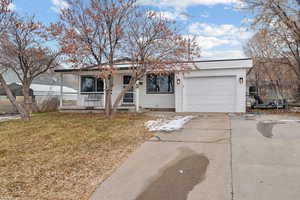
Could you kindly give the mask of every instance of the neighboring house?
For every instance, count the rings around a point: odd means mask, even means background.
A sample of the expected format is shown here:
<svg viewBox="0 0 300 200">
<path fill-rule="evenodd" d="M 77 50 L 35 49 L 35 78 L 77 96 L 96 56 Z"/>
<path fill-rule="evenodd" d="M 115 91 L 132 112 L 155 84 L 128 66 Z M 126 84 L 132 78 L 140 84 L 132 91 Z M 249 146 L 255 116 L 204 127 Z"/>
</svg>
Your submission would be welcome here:
<svg viewBox="0 0 300 200">
<path fill-rule="evenodd" d="M 162 76 L 154 75 L 149 73 L 137 85 L 132 91 L 126 93 L 119 106 L 120 109 L 135 109 L 138 111 L 141 109 L 170 109 L 179 112 L 245 112 L 246 108 L 246 70 L 252 67 L 252 59 L 232 59 L 230 60 L 220 60 L 200 61 L 191 63 L 191 70 L 181 73 Z M 62 89 L 60 109 L 104 109 L 104 93 L 105 85 L 101 79 L 95 78 L 99 70 L 95 69 L 58 69 L 54 71 L 61 74 L 61 79 L 68 74 L 76 74 L 78 82 L 79 90 L 77 96 L 77 102 L 71 106 L 65 103 L 63 87 Z M 131 64 L 125 63 L 121 63 L 117 65 L 118 67 L 117 74 L 114 78 L 114 86 L 112 96 L 113 101 L 123 88 L 129 83 L 130 77 L 129 69 Z"/>
<path fill-rule="evenodd" d="M 49 99 L 53 97 L 59 98 L 60 94 L 61 86 L 57 85 L 53 85 L 37 84 L 34 83 L 33 85 L 32 83 L 30 88 L 33 90 L 33 93 L 35 97 L 36 102 L 39 104 L 41 104 Z M 67 99 L 70 101 L 74 100 L 73 101 L 77 99 L 77 90 L 74 89 L 69 87 L 63 86 L 63 92 L 64 90 L 67 94 L 65 95 L 65 99 Z"/>
<path fill-rule="evenodd" d="M 269 99 L 284 98 L 289 100 L 293 100 L 296 96 L 297 90 L 297 78 L 294 72 L 290 67 L 283 63 L 287 62 L 283 59 L 276 59 L 268 60 L 266 63 L 261 60 L 255 59 L 253 62 L 253 68 L 249 69 L 247 73 L 247 90 L 249 95 L 253 94 L 257 94 L 263 99 Z"/>
<path fill-rule="evenodd" d="M 52 99 L 53 97 L 58 99 L 60 95 L 61 86 L 59 80 L 58 74 L 54 73 L 45 73 L 36 78 L 30 86 L 31 90 L 31 94 L 37 104 L 37 105 L 41 105 L 45 102 Z M 18 103 L 22 103 L 23 101 L 22 86 L 16 74 L 12 70 L 8 70 L 4 75 L 5 80 L 12 90 L 17 99 Z M 66 77 L 65 76 L 65 80 L 63 84 L 63 90 L 67 92 L 64 97 L 67 101 L 71 102 L 77 100 L 78 86 L 75 86 L 74 82 L 73 83 L 74 77 L 70 75 Z M 6 96 L 6 94 L 0 84 L 0 113 L 5 113 L 16 112 L 14 108 Z"/>
<path fill-rule="evenodd" d="M 49 99 L 55 98 L 59 99 L 61 86 L 55 85 L 35 84 L 31 84 L 30 89 L 30 96 L 32 96 L 37 105 L 41 105 L 46 101 L 51 100 Z M 16 112 L 16 110 L 15 109 L 6 96 L 6 93 L 0 84 L 0 113 L 9 113 Z M 8 85 L 14 95 L 15 96 L 18 103 L 23 103 L 23 98 L 22 85 L 19 83 L 12 83 Z M 66 96 L 65 94 L 65 99 L 69 100 L 70 101 L 76 101 L 77 97 L 77 90 L 74 89 L 69 87 L 63 86 L 63 90 L 67 92 Z"/>
<path fill-rule="evenodd" d="M 5 113 L 14 113 L 18 112 L 16 110 L 9 100 L 6 96 L 6 93 L 4 89 L 0 83 L 0 114 Z M 12 83 L 8 85 L 8 86 L 12 92 L 15 97 L 17 102 L 22 104 L 24 99 L 23 98 L 22 86 L 16 83 Z M 34 90 L 30 89 L 30 96 L 33 96 L 33 91 Z"/>
<path fill-rule="evenodd" d="M 39 102 L 43 100 L 47 99 L 47 97 L 56 96 L 60 96 L 60 85 L 58 74 L 51 72 L 53 73 L 48 73 L 42 74 L 34 79 L 32 84 L 30 88 L 34 91 L 34 95 Z M 74 94 L 76 95 L 78 90 L 78 86 L 75 86 L 72 75 L 71 75 L 67 77 L 66 76 L 63 84 L 64 90 L 65 91 L 69 93 L 69 98 L 74 100 Z M 5 81 L 6 79 L 7 84 L 16 84 L 20 86 L 22 85 L 16 74 L 12 70 L 8 70 L 4 75 Z"/>
<path fill-rule="evenodd" d="M 15 97 L 19 96 L 23 96 L 22 86 L 20 84 L 14 83 L 10 83 L 12 84 L 8 84 L 8 86 L 12 93 Z M 0 83 L 0 96 L 6 96 L 6 93 L 4 89 L 1 85 Z M 30 96 L 33 96 L 33 91 L 34 90 L 30 89 Z"/>
<path fill-rule="evenodd" d="M 53 73 L 48 73 L 42 74 L 34 79 L 32 84 L 44 85 L 53 86 L 59 86 L 60 84 L 60 82 L 58 74 L 51 72 Z M 17 76 L 16 73 L 11 70 L 9 70 L 5 73 L 4 74 L 4 79 L 6 80 L 7 84 L 16 83 L 20 83 L 20 81 Z M 70 76 L 64 78 L 64 81 L 63 86 L 75 89 L 76 91 L 77 87 L 76 85 L 74 88 L 74 76 L 73 78 L 71 74 Z M 48 89 L 44 87 L 44 91 L 48 91 Z M 41 91 L 39 88 L 38 91 Z"/>
</svg>

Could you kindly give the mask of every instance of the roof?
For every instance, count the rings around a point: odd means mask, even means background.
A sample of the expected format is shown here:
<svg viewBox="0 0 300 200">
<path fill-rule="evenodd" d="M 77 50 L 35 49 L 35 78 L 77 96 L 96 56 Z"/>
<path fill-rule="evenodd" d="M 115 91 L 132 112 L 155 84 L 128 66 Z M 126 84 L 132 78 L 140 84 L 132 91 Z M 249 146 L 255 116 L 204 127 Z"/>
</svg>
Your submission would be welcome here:
<svg viewBox="0 0 300 200">
<path fill-rule="evenodd" d="M 60 92 L 61 86 L 57 85 L 53 85 L 37 84 L 31 84 L 30 88 L 34 90 L 34 93 L 40 92 L 44 92 L 55 93 Z M 63 86 L 63 91 L 66 93 L 77 93 L 77 90 L 74 89 L 69 87 Z"/>
<path fill-rule="evenodd" d="M 15 96 L 23 96 L 22 87 L 23 86 L 16 84 L 18 83 L 11 83 L 13 84 L 9 84 L 8 86 L 12 92 Z M 0 87 L 0 95 L 2 96 L 6 96 L 6 92 L 5 92 L 4 88 Z M 33 94 L 33 90 L 31 88 L 30 90 L 30 96 L 34 95 Z"/>
<path fill-rule="evenodd" d="M 243 58 L 239 59 L 229 59 L 209 60 L 189 61 L 183 61 L 179 63 L 186 63 L 186 64 L 190 63 L 197 66 L 197 69 L 210 69 L 229 68 L 251 68 L 252 66 L 252 59 L 250 58 Z M 98 71 L 100 70 L 96 67 L 92 67 L 88 68 L 81 69 L 81 68 L 60 69 L 56 69 L 55 72 L 61 73 L 66 72 L 85 72 L 94 71 Z M 129 70 L 130 68 L 130 62 L 124 62 L 115 64 L 118 68 L 120 70 Z"/>
</svg>

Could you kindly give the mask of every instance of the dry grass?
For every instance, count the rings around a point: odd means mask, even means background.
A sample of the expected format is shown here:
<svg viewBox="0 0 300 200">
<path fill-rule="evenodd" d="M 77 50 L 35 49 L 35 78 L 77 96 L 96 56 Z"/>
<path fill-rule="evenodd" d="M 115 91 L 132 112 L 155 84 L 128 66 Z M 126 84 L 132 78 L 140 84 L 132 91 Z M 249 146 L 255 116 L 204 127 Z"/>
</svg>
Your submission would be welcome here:
<svg viewBox="0 0 300 200">
<path fill-rule="evenodd" d="M 49 200 L 88 199 L 91 194 L 99 183 L 109 176 L 132 151 L 147 138 L 150 138 L 150 133 L 146 132 L 143 123 L 150 118 L 149 116 L 129 114 L 123 114 L 118 116 L 112 120 L 105 119 L 101 114 L 76 114 L 47 113 L 35 115 L 31 122 L 14 121 L 4 122 L 0 122 L 0 198 L 8 198 L 38 200 L 38 199 Z"/>
<path fill-rule="evenodd" d="M 4 113 L 15 112 L 15 109 L 8 99 L 0 99 L 0 113 Z"/>
</svg>

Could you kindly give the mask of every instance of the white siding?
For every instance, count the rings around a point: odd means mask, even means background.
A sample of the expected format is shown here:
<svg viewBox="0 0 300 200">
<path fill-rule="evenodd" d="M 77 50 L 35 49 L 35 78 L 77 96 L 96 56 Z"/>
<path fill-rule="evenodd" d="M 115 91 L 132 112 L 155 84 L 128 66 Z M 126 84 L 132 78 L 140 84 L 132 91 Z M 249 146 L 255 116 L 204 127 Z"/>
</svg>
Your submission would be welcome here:
<svg viewBox="0 0 300 200">
<path fill-rule="evenodd" d="M 193 69 L 195 65 L 198 69 L 202 70 L 200 69 L 240 69 L 251 68 L 253 63 L 251 59 L 248 59 L 244 60 L 232 60 L 214 61 L 207 61 L 197 62 L 192 65 L 193 67 L 192 66 Z"/>
<path fill-rule="evenodd" d="M 142 86 L 141 84 L 140 87 L 140 106 L 143 108 L 175 108 L 175 94 L 147 94 L 146 85 L 146 77 L 144 77 Z"/>
<path fill-rule="evenodd" d="M 147 94 L 146 87 L 146 77 L 144 77 L 142 83 L 143 81 L 143 84 L 139 86 L 139 106 L 143 108 L 171 108 L 175 109 L 175 94 Z M 113 92 L 112 96 L 112 100 L 114 104 L 114 102 L 118 95 L 121 91 L 123 86 L 123 77 L 124 75 L 128 75 L 130 74 L 125 72 L 121 74 L 115 74 L 113 82 L 114 84 Z M 79 105 L 84 105 L 82 98 L 79 98 Z M 99 106 L 97 102 L 94 106 Z M 82 96 L 84 95 L 79 95 Z"/>
<path fill-rule="evenodd" d="M 222 77 L 231 77 L 230 81 L 235 82 L 234 87 L 234 92 L 230 91 L 227 101 L 227 105 L 230 102 L 234 102 L 231 106 L 233 112 L 245 112 L 246 108 L 246 69 L 252 67 L 252 60 L 227 60 L 225 61 L 212 61 L 198 62 L 191 64 L 191 70 L 184 73 L 176 74 L 175 77 L 175 94 L 147 94 L 146 87 L 147 86 L 146 77 L 143 78 L 142 85 L 139 85 L 139 105 L 143 108 L 176 108 L 176 112 L 183 112 L 186 99 L 186 95 L 192 95 L 185 92 L 185 87 L 189 87 L 190 91 L 193 87 L 184 81 L 186 80 L 198 77 L 201 83 L 199 83 L 208 89 L 212 85 L 208 82 L 220 82 L 213 86 L 221 88 L 221 86 L 226 78 L 222 79 Z M 122 77 L 129 71 L 123 71 L 114 76 L 114 85 L 112 98 L 113 103 L 123 86 L 123 81 Z M 95 74 L 98 72 L 81 72 L 81 75 L 86 74 Z M 243 83 L 240 83 L 240 78 L 243 78 Z M 201 93 L 205 93 L 204 89 Z M 208 112 L 215 110 L 207 110 Z M 220 92 L 219 95 L 223 96 Z M 207 84 L 203 84 L 204 81 Z M 215 88 L 211 89 L 215 91 Z M 216 102 L 218 105 L 220 102 Z M 191 107 L 189 110 L 193 110 Z M 193 85 L 197 83 L 192 83 Z M 229 99 L 229 97 L 234 99 Z"/>
<path fill-rule="evenodd" d="M 203 87 L 214 90 L 215 88 L 210 87 L 209 81 L 210 82 L 209 78 L 212 78 L 213 81 L 221 81 L 217 84 L 222 84 L 222 80 L 226 80 L 221 78 L 222 77 L 232 77 L 235 81 L 234 109 L 233 108 L 232 112 L 245 112 L 246 108 L 246 69 L 239 68 L 233 69 L 207 69 L 195 71 L 186 72 L 185 74 L 181 75 L 177 75 L 176 79 L 180 79 L 180 84 L 176 84 L 176 111 L 179 112 L 191 111 L 189 110 L 185 110 L 184 106 L 186 101 L 186 97 L 185 88 L 190 86 L 185 82 L 191 78 L 195 78 L 199 77 L 206 78 L 208 81 Z M 215 110 L 205 110 L 208 112 L 215 112 Z M 243 83 L 240 83 L 240 78 L 243 78 Z M 220 79 L 215 78 L 220 77 Z"/>
</svg>

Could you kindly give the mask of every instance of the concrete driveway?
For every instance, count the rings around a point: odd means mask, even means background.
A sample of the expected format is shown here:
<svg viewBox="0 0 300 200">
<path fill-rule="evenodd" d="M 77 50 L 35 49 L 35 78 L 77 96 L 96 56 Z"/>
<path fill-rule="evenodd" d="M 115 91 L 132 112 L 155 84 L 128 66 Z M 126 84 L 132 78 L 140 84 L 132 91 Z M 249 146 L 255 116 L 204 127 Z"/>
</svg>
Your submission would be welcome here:
<svg viewBox="0 0 300 200">
<path fill-rule="evenodd" d="M 262 115 L 251 118 L 235 117 L 231 120 L 232 132 L 232 149 L 233 155 L 232 159 L 233 165 L 233 180 L 234 190 L 233 199 L 238 200 L 293 200 L 300 199 L 300 126 L 299 119 L 286 116 L 272 115 Z"/>
<path fill-rule="evenodd" d="M 183 130 L 166 134 L 157 134 L 157 136 L 146 142 L 135 152 L 129 158 L 112 176 L 99 186 L 91 198 L 93 200 L 231 200 L 231 194 L 230 141 L 230 121 L 228 116 L 224 114 L 202 114 L 188 123 Z"/>
<path fill-rule="evenodd" d="M 171 133 L 160 133 L 142 145 L 112 176 L 99 186 L 91 198 L 93 200 L 271 200 L 295 200 L 300 198 L 300 125 L 299 118 L 275 115 L 241 116 L 229 116 L 225 114 L 198 114 L 198 117 L 187 123 L 183 130 Z"/>
</svg>

